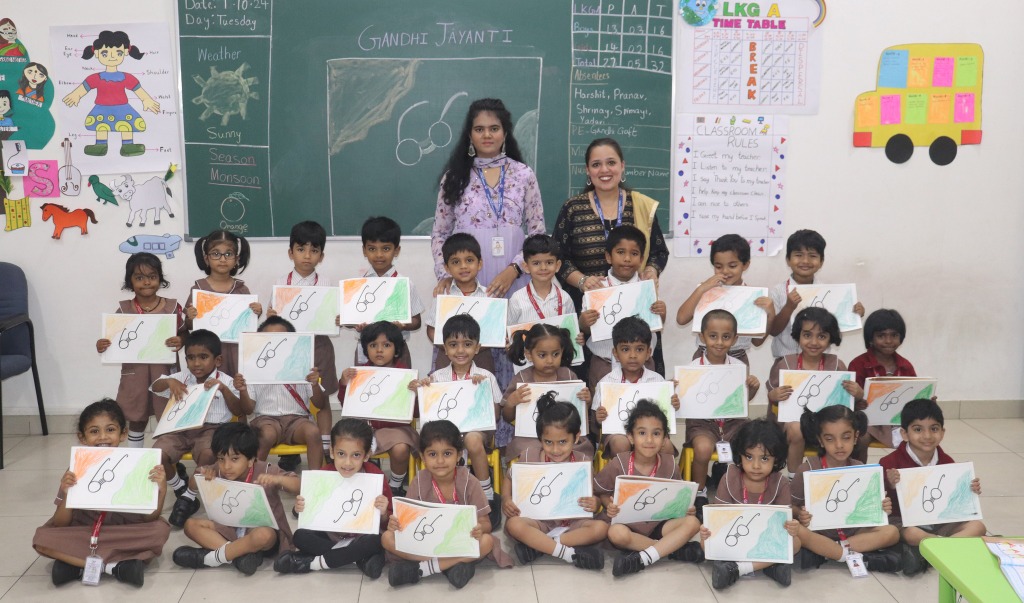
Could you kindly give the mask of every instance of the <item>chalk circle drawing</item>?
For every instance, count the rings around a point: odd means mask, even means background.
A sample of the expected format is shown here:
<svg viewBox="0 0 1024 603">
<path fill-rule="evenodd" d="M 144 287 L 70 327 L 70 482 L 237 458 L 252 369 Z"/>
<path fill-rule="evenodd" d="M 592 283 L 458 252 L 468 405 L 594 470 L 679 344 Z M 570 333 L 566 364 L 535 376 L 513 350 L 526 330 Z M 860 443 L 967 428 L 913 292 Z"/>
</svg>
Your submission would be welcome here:
<svg viewBox="0 0 1024 603">
<path fill-rule="evenodd" d="M 197 481 L 200 498 L 210 520 L 229 527 L 242 528 L 269 527 L 278 530 L 278 523 L 273 513 L 264 487 L 257 484 L 218 478 L 209 480 L 200 477 Z"/>
<path fill-rule="evenodd" d="M 586 462 L 545 463 L 528 463 L 518 462 L 512 464 L 510 469 L 512 499 L 524 517 L 543 520 L 580 518 L 590 518 L 594 515 L 586 511 L 579 505 L 579 498 L 592 496 L 592 465 Z"/>
<path fill-rule="evenodd" d="M 976 476 L 973 463 L 954 463 L 899 470 L 900 478 L 896 485 L 896 490 L 904 526 L 913 526 L 939 524 L 982 519 L 980 497 L 971 490 L 971 482 Z"/>
<path fill-rule="evenodd" d="M 792 538 L 783 525 L 792 518 L 792 509 L 787 505 L 723 505 L 718 504 L 704 506 L 704 524 L 712 533 L 705 543 L 706 558 L 711 560 L 780 563 L 793 563 Z"/>
<path fill-rule="evenodd" d="M 399 116 L 397 127 L 397 142 L 395 150 L 395 156 L 399 163 L 406 166 L 412 166 L 418 164 L 424 155 L 427 155 L 438 149 L 446 147 L 450 144 L 453 138 L 453 132 L 451 126 L 445 121 L 445 117 L 457 98 L 469 96 L 463 91 L 452 95 L 445 104 L 437 120 L 430 125 L 426 138 L 420 140 L 410 137 L 402 138 L 402 124 L 406 115 L 418 107 L 430 104 L 425 100 L 412 104 Z"/>
<path fill-rule="evenodd" d="M 227 126 L 232 115 L 237 115 L 243 120 L 247 119 L 247 104 L 250 99 L 259 99 L 259 94 L 252 89 L 260 81 L 255 77 L 247 77 L 243 74 L 249 69 L 248 63 L 244 63 L 236 69 L 222 72 L 215 66 L 210 66 L 210 76 L 204 79 L 201 75 L 192 75 L 193 80 L 201 87 L 201 93 L 192 99 L 192 104 L 205 106 L 199 118 L 204 121 L 215 115 L 221 116 L 220 125 Z"/>
<path fill-rule="evenodd" d="M 158 484 L 149 479 L 149 474 L 160 462 L 160 451 L 152 448 L 135 449 L 111 447 L 90 447 L 76 446 L 71 449 L 69 468 L 76 476 L 78 482 L 67 491 L 66 506 L 70 509 L 105 510 L 135 513 L 149 513 L 155 510 L 158 504 Z"/>
<path fill-rule="evenodd" d="M 613 500 L 620 510 L 612 522 L 626 524 L 645 521 L 663 521 L 675 518 L 684 517 L 692 506 L 697 490 L 697 484 L 680 480 L 642 476 L 616 476 L 613 496 Z"/>
<path fill-rule="evenodd" d="M 460 557 L 479 557 L 479 542 L 471 536 L 471 531 L 478 523 L 477 510 L 474 506 L 431 503 L 396 496 L 393 500 L 394 508 L 394 515 L 399 524 L 399 529 L 395 534 L 396 548 L 400 551 L 418 556 L 443 558 Z"/>
<path fill-rule="evenodd" d="M 879 465 L 872 464 L 824 469 L 804 472 L 803 479 L 805 507 L 811 515 L 810 529 L 815 530 L 868 527 L 886 525 L 888 520 L 883 510 L 884 487 L 882 469 Z"/>
<path fill-rule="evenodd" d="M 354 534 L 378 534 L 381 528 L 381 512 L 374 505 L 375 499 L 383 493 L 383 474 L 357 473 L 348 479 L 333 471 L 303 471 L 301 479 L 300 494 L 304 499 L 304 509 L 299 515 L 298 528 Z"/>
<path fill-rule="evenodd" d="M 246 203 L 250 201 L 245 195 L 239 192 L 232 192 L 225 197 L 221 202 L 220 207 L 220 212 L 223 219 L 229 222 L 234 223 L 240 222 L 244 218 L 246 211 Z"/>
</svg>

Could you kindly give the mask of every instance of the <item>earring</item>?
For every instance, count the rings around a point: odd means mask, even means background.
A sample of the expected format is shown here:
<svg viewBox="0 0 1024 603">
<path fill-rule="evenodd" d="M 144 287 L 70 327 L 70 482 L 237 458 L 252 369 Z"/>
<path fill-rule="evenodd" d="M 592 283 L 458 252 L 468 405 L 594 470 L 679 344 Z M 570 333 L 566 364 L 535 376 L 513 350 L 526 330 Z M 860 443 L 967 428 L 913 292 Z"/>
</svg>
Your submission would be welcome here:
<svg viewBox="0 0 1024 603">
<path fill-rule="evenodd" d="M 471 142 L 470 144 L 467 151 L 467 155 L 470 157 L 475 157 L 476 155 L 476 151 L 474 146 L 473 146 Z"/>
<path fill-rule="evenodd" d="M 626 179 L 624 175 L 620 180 L 620 183 L 622 183 L 626 182 Z"/>
<path fill-rule="evenodd" d="M 506 154 L 506 143 L 504 140 L 501 149 L 501 154 L 504 155 Z"/>
<path fill-rule="evenodd" d="M 592 182 L 590 178 L 588 176 L 586 183 L 587 186 L 592 186 Z"/>
</svg>

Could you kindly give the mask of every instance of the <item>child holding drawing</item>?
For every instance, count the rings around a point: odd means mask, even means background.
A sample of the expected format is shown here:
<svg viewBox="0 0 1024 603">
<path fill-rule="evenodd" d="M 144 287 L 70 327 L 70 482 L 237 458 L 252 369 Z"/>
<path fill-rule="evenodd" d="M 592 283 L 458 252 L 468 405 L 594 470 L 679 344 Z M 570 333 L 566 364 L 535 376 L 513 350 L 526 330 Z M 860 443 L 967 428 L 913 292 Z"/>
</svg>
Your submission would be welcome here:
<svg viewBox="0 0 1024 603">
<path fill-rule="evenodd" d="M 113 576 L 117 581 L 141 587 L 144 582 L 144 565 L 151 559 L 160 555 L 170 533 L 170 526 L 161 518 L 162 504 L 167 490 L 163 465 L 156 465 L 150 473 L 149 479 L 158 484 L 157 507 L 152 513 L 144 514 L 74 510 L 66 508 L 65 500 L 69 489 L 78 483 L 77 476 L 70 470 L 63 474 L 54 504 L 56 508 L 52 517 L 34 533 L 32 545 L 39 554 L 54 559 L 51 575 L 53 584 L 57 586 L 82 578 L 87 556 L 94 553 L 102 559 L 104 573 Z M 113 400 L 104 399 L 87 406 L 79 416 L 77 434 L 79 443 L 84 446 L 99 447 L 116 447 L 125 441 L 128 432 L 126 419 L 121 409 Z M 90 538 L 98 531 L 95 551 L 90 549 Z"/>
<path fill-rule="evenodd" d="M 657 404 L 642 398 L 630 414 L 625 427 L 634 451 L 621 453 L 611 460 L 593 479 L 594 489 L 605 507 L 607 519 L 614 519 L 621 509 L 613 502 L 616 478 L 623 475 L 635 475 L 680 480 L 679 468 L 672 455 L 661 452 L 664 439 L 668 437 L 669 419 Z M 653 564 L 665 556 L 674 560 L 698 563 L 705 559 L 699 543 L 690 541 L 700 528 L 700 522 L 695 516 L 695 509 L 691 506 L 685 516 L 666 520 L 611 525 L 608 531 L 608 540 L 617 548 L 624 551 L 614 561 L 613 576 L 620 576 L 638 572 Z"/>
<path fill-rule="evenodd" d="M 303 573 L 338 568 L 354 562 L 364 575 L 372 579 L 379 578 L 385 563 L 380 534 L 350 534 L 303 529 L 297 529 L 294 534 L 294 542 L 297 550 L 283 552 L 274 563 L 274 570 L 280 573 Z M 371 448 L 374 432 L 367 423 L 358 419 L 347 418 L 339 421 L 331 431 L 331 442 L 333 467 L 324 470 L 335 470 L 344 478 L 349 478 L 358 473 L 383 474 L 374 463 L 365 463 L 371 454 Z M 391 511 L 392 492 L 385 481 L 382 494 L 374 498 L 373 505 L 381 512 L 381 529 L 386 528 Z M 295 510 L 302 514 L 306 500 L 300 494 L 296 501 Z"/>
</svg>

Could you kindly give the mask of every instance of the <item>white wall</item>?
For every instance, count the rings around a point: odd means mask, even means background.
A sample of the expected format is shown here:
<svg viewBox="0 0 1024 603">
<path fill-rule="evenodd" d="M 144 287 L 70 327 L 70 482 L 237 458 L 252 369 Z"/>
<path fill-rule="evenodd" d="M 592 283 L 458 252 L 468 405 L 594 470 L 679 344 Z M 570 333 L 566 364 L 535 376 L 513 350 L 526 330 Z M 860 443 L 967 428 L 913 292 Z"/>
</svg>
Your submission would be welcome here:
<svg viewBox="0 0 1024 603">
<path fill-rule="evenodd" d="M 788 228 L 817 228 L 829 242 L 822 276 L 830 282 L 856 282 L 866 308 L 895 307 L 907 318 L 909 335 L 902 350 L 921 373 L 940 378 L 940 397 L 949 400 L 1023 400 L 1024 348 L 1021 344 L 1024 240 L 1024 125 L 1019 106 L 1021 66 L 1014 26 L 1024 20 L 1024 2 L 1001 0 L 971 6 L 950 0 L 850 0 L 828 3 L 828 17 L 819 34 L 825 36 L 825 68 L 820 115 L 791 118 Z M 50 240 L 51 224 L 42 222 L 36 208 L 32 228 L 0 233 L 0 260 L 20 264 L 30 275 L 30 312 L 35 322 L 44 395 L 50 415 L 72 415 L 87 402 L 116 393 L 119 367 L 101 366 L 94 350 L 100 313 L 113 311 L 118 301 L 131 295 L 119 290 L 126 256 L 116 246 L 136 231 L 124 227 L 125 208 L 101 207 L 86 195 L 64 199 L 69 205 L 93 208 L 100 222 L 84 238 L 70 230 L 61 241 Z M 983 145 L 962 148 L 951 167 L 937 168 L 927 158 L 927 149 L 918 149 L 910 162 L 898 167 L 886 161 L 882 151 L 852 148 L 852 105 L 856 94 L 872 88 L 879 54 L 885 47 L 903 42 L 982 42 L 985 52 Z M 76 4 L 58 0 L 39 0 L 31 6 L 10 4 L 5 15 L 14 18 L 34 60 L 48 61 L 48 25 L 95 21 L 95 15 L 116 14 L 119 21 L 166 21 L 172 28 L 174 3 L 104 3 L 110 10 L 96 10 L 98 2 Z M 254 241 L 251 268 L 242 276 L 254 292 L 266 297 L 275 278 L 290 269 L 284 241 Z M 697 283 L 710 273 L 706 260 L 672 258 L 660 291 L 672 313 Z M 360 245 L 349 241 L 329 241 L 321 273 L 333 280 L 353 275 L 361 264 Z M 432 288 L 428 241 L 406 241 L 398 266 L 424 293 Z M 172 286 L 167 294 L 184 298 L 192 281 L 200 276 L 188 247 L 163 264 Z M 34 414 L 35 405 L 30 375 L 6 380 L 4 414 Z M 754 259 L 746 282 L 771 286 L 789 275 L 782 257 Z M 672 326 L 666 330 L 666 359 L 669 365 L 688 361 L 694 348 L 689 330 Z M 429 349 L 423 332 L 413 335 L 414 367 L 428 370 Z M 768 344 L 753 355 L 753 372 L 765 380 L 771 360 Z M 838 354 L 847 361 L 863 351 L 860 332 L 850 334 Z M 146 226 L 149 233 L 183 233 L 183 213 L 159 227 Z M 344 335 L 336 340 L 338 362 L 351 358 L 355 341 Z M 59 146 L 52 144 L 32 157 L 60 158 Z M 181 207 L 181 175 L 171 181 L 177 207 Z"/>
</svg>

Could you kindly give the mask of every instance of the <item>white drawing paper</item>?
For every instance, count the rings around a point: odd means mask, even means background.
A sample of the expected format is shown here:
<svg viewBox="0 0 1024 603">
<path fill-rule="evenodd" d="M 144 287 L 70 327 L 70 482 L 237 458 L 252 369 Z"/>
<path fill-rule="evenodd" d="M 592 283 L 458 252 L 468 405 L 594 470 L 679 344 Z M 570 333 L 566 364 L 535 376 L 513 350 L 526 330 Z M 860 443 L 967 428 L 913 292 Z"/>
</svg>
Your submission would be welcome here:
<svg viewBox="0 0 1024 603">
<path fill-rule="evenodd" d="M 416 393 L 408 388 L 409 384 L 418 378 L 418 371 L 414 370 L 377 367 L 358 367 L 355 375 L 346 386 L 345 400 L 342 409 L 342 416 L 378 420 L 402 422 L 412 422 L 416 400 Z"/>
<path fill-rule="evenodd" d="M 198 475 L 196 480 L 203 508 L 210 520 L 225 526 L 246 528 L 265 527 L 279 528 L 263 486 L 257 484 L 218 478 L 209 481 Z"/>
<path fill-rule="evenodd" d="M 150 448 L 94 447 L 74 446 L 71 450 L 69 468 L 76 475 L 77 483 L 68 489 L 65 504 L 68 509 L 100 510 L 144 514 L 152 513 L 158 506 L 158 484 L 149 479 L 150 472 L 160 463 L 161 450 Z"/>
<path fill-rule="evenodd" d="M 854 398 L 842 386 L 843 381 L 855 381 L 855 373 L 848 371 L 779 370 L 780 386 L 790 385 L 793 389 L 789 398 L 779 402 L 778 418 L 780 422 L 799 421 L 802 414 L 805 409 L 815 412 L 827 406 L 842 405 L 852 409 L 854 405 Z"/>
<path fill-rule="evenodd" d="M 905 469 L 899 469 L 899 479 L 896 486 L 903 526 L 914 526 L 940 524 L 982 519 L 980 497 L 971 490 L 971 482 L 976 476 L 973 462 L 966 462 Z"/>
<path fill-rule="evenodd" d="M 722 286 L 713 288 L 702 296 L 697 305 L 692 322 L 692 330 L 695 334 L 700 332 L 703 318 L 708 312 L 718 309 L 729 311 L 737 320 L 737 334 L 745 336 L 764 336 L 767 332 L 767 312 L 753 303 L 758 299 L 769 296 L 768 289 L 764 287 L 732 286 Z"/>
<path fill-rule="evenodd" d="M 584 293 L 582 302 L 583 310 L 595 310 L 599 312 L 599 317 L 596 323 L 591 326 L 591 338 L 596 341 L 611 340 L 613 326 L 626 316 L 637 316 L 646 322 L 653 331 L 660 331 L 663 327 L 661 317 L 651 312 L 650 308 L 658 299 L 653 280 L 643 280 L 643 281 L 588 291 Z"/>
<path fill-rule="evenodd" d="M 304 510 L 299 514 L 298 528 L 332 532 L 356 534 L 380 534 L 381 517 L 380 510 L 374 506 L 375 499 L 383 493 L 383 474 L 357 473 L 349 478 L 345 478 L 335 471 L 306 470 L 301 473 L 300 495 L 304 498 Z"/>
<path fill-rule="evenodd" d="M 743 364 L 726 364 L 724 365 L 691 365 L 675 367 L 676 392 L 680 401 L 680 407 L 676 414 L 676 418 L 715 419 L 746 418 L 748 414 L 747 367 Z"/>
<path fill-rule="evenodd" d="M 592 496 L 592 465 L 588 462 L 550 463 L 533 463 L 517 462 L 512 464 L 510 469 L 511 479 L 512 500 L 520 510 L 521 516 L 541 520 L 548 520 L 582 518 L 592 518 L 593 514 L 586 511 L 579 505 L 579 498 Z"/>
<path fill-rule="evenodd" d="M 417 397 L 419 406 L 420 426 L 435 420 L 447 420 L 453 422 L 462 433 L 473 431 L 488 431 L 496 429 L 495 406 L 491 385 L 486 380 L 477 385 L 470 380 L 461 380 L 450 382 L 437 382 L 418 388 Z"/>
<path fill-rule="evenodd" d="M 479 541 L 471 536 L 471 531 L 478 523 L 477 510 L 474 506 L 432 503 L 395 496 L 393 500 L 394 512 L 401 528 L 395 532 L 396 549 L 405 553 L 426 557 L 448 558 L 469 557 L 480 557 Z"/>
<path fill-rule="evenodd" d="M 864 387 L 867 406 L 864 411 L 867 416 L 870 425 L 901 426 L 901 412 L 908 401 L 916 399 L 930 399 L 937 394 L 937 379 L 922 377 L 881 377 L 866 379 Z"/>
<path fill-rule="evenodd" d="M 411 322 L 411 292 L 409 279 L 405 277 L 388 278 L 372 277 L 341 280 L 340 321 L 342 325 L 355 325 L 382 321 L 407 323 Z"/>
<path fill-rule="evenodd" d="M 612 524 L 621 523 L 625 524 L 650 521 L 664 521 L 685 516 L 688 510 L 692 507 L 698 488 L 697 483 L 679 480 L 633 475 L 621 475 L 616 477 L 612 501 L 619 507 L 619 512 L 612 520 Z"/>
<path fill-rule="evenodd" d="M 576 396 L 587 385 L 582 381 L 563 381 L 561 382 L 537 383 L 521 383 L 518 388 L 529 386 L 530 394 L 530 400 L 516 406 L 515 435 L 519 437 L 537 438 L 536 428 L 537 412 L 537 400 L 548 392 L 555 392 L 555 401 L 572 403 L 580 414 L 581 422 L 581 437 L 587 436 L 587 405 Z"/>
<path fill-rule="evenodd" d="M 172 396 L 167 402 L 163 413 L 153 432 L 153 438 L 168 433 L 201 427 L 218 392 L 218 387 L 205 388 L 204 384 L 198 384 L 188 388 L 187 396 L 179 400 Z"/>
<path fill-rule="evenodd" d="M 335 324 L 339 303 L 339 289 L 335 287 L 275 285 L 272 293 L 273 297 L 272 306 L 281 317 L 289 321 L 298 332 L 309 332 L 320 335 L 335 336 L 340 333 L 340 328 Z"/>
<path fill-rule="evenodd" d="M 796 290 L 802 298 L 793 314 L 794 319 L 801 309 L 809 307 L 818 307 L 826 309 L 835 316 L 842 332 L 862 329 L 862 318 L 852 310 L 858 299 L 855 284 L 820 284 L 802 285 L 790 284 L 790 290 Z"/>
<path fill-rule="evenodd" d="M 314 335 L 309 333 L 279 332 L 241 333 L 239 353 L 239 369 L 249 384 L 287 384 L 304 383 L 313 366 Z"/>
<path fill-rule="evenodd" d="M 101 355 L 101 363 L 106 364 L 134 363 L 139 364 L 175 364 L 177 353 L 164 342 L 177 335 L 177 317 L 173 314 L 124 314 L 116 313 L 101 315 L 101 328 L 102 338 L 110 340 L 111 344 Z"/>
<path fill-rule="evenodd" d="M 793 563 L 793 545 L 792 538 L 783 525 L 792 518 L 792 507 L 782 505 L 741 505 L 713 504 L 703 506 L 704 524 L 711 532 L 711 536 L 705 542 L 705 558 L 711 560 L 746 562 Z"/>
<path fill-rule="evenodd" d="M 816 470 L 803 472 L 805 509 L 812 515 L 809 530 L 820 530 L 880 526 L 887 525 L 889 519 L 882 508 L 882 501 L 885 496 L 883 474 L 881 465 L 872 464 Z"/>
<path fill-rule="evenodd" d="M 249 308 L 250 304 L 258 302 L 258 296 L 249 294 L 225 294 L 196 290 L 193 294 L 193 302 L 197 310 L 197 315 L 193 322 L 193 329 L 205 329 L 217 334 L 221 341 L 230 343 L 239 342 L 241 334 L 247 332 L 255 332 L 258 325 L 258 316 Z"/>
<path fill-rule="evenodd" d="M 671 403 L 674 386 L 671 381 L 652 383 L 618 383 L 602 382 L 597 385 L 600 398 L 600 405 L 607 410 L 608 416 L 602 423 L 602 434 L 625 434 L 625 424 L 630 414 L 639 400 L 648 399 L 656 403 L 665 413 L 668 420 L 670 434 L 675 434 L 677 430 L 674 418 L 676 412 Z"/>
<path fill-rule="evenodd" d="M 490 298 L 441 295 L 436 297 L 434 331 L 434 344 L 443 345 L 443 327 L 448 319 L 457 314 L 468 313 L 479 323 L 481 331 L 480 342 L 481 347 L 495 347 L 504 348 L 505 344 L 507 320 L 507 308 L 508 300 L 501 298 Z"/>
</svg>

